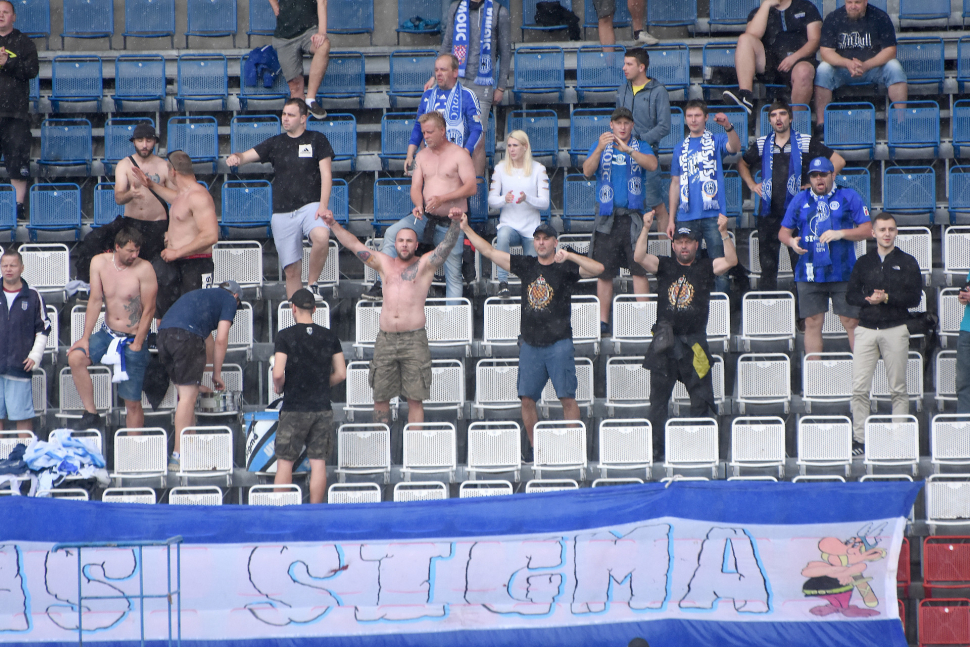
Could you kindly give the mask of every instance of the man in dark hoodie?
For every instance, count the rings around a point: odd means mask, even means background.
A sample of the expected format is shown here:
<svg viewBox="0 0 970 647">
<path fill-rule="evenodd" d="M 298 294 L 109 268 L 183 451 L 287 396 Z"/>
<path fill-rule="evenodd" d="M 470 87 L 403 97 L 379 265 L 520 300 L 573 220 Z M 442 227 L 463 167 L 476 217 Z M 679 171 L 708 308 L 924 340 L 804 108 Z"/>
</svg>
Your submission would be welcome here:
<svg viewBox="0 0 970 647">
<path fill-rule="evenodd" d="M 632 112 L 634 121 L 633 137 L 647 142 L 655 153 L 659 150 L 660 141 L 669 133 L 671 128 L 669 96 L 665 87 L 657 80 L 648 77 L 649 55 L 645 49 L 638 48 L 625 52 L 623 70 L 626 81 L 617 91 L 616 108 L 624 107 Z M 658 231 L 665 232 L 667 228 L 668 215 L 660 180 L 661 171 L 659 167 L 655 170 L 646 172 L 644 187 L 644 210 L 655 210 L 658 224 Z"/>
<path fill-rule="evenodd" d="M 4 299 L 0 300 L 0 420 L 14 421 L 18 431 L 31 431 L 34 412 L 32 393 L 31 372 L 41 362 L 51 328 L 43 299 L 37 290 L 29 287 L 21 278 L 24 268 L 21 254 L 16 249 L 7 249 L 0 258 L 0 273 L 2 277 Z"/>
<path fill-rule="evenodd" d="M 10 181 L 16 192 L 17 213 L 18 219 L 24 219 L 24 203 L 30 171 L 29 164 L 31 141 L 28 113 L 29 80 L 37 76 L 39 69 L 37 51 L 31 39 L 14 28 L 16 13 L 13 3 L 8 0 L 0 0 L 0 153 L 4 158 Z"/>
</svg>

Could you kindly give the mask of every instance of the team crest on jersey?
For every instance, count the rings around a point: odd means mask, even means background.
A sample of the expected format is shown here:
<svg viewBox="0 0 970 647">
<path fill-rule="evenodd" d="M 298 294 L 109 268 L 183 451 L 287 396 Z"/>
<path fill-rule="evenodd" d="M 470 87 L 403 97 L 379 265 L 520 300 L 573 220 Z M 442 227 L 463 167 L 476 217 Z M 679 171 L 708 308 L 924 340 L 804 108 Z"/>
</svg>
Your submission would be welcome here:
<svg viewBox="0 0 970 647">
<path fill-rule="evenodd" d="M 548 284 L 543 276 L 540 276 L 528 286 L 527 293 L 530 307 L 535 310 L 542 310 L 548 307 L 552 300 L 554 293 L 552 287 Z"/>
<path fill-rule="evenodd" d="M 668 297 L 670 305 L 675 309 L 682 310 L 690 307 L 693 300 L 694 292 L 694 288 L 692 284 L 688 282 L 685 276 L 682 276 L 671 285 L 668 291 Z"/>
<path fill-rule="evenodd" d="M 833 201 L 829 203 L 829 205 L 832 211 L 837 211 L 840 207 L 840 203 L 837 201 Z"/>
<path fill-rule="evenodd" d="M 313 331 L 312 326 L 307 326 L 306 330 L 308 335 L 312 335 L 313 333 Z"/>
<path fill-rule="evenodd" d="M 25 300 L 21 302 L 22 310 L 26 311 L 28 308 L 28 304 L 26 300 Z"/>
</svg>

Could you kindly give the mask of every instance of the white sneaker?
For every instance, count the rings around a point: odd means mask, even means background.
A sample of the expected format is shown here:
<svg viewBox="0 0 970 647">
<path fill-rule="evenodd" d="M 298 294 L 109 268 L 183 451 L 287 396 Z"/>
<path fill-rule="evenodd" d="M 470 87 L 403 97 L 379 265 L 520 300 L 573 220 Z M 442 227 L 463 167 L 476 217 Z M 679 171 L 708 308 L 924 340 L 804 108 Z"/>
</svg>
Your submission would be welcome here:
<svg viewBox="0 0 970 647">
<path fill-rule="evenodd" d="M 640 31 L 635 41 L 635 42 L 647 45 L 655 45 L 659 43 L 659 39 L 650 34 L 646 29 Z"/>
</svg>

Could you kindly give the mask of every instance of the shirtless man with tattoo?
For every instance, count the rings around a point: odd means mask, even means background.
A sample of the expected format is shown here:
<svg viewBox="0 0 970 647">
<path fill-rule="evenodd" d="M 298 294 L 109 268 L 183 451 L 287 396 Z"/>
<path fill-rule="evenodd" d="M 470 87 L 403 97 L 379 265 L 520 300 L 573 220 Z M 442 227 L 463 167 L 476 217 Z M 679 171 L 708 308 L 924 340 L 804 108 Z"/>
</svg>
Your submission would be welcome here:
<svg viewBox="0 0 970 647">
<path fill-rule="evenodd" d="M 355 253 L 362 262 L 378 272 L 384 283 L 384 297 L 380 317 L 380 328 L 370 366 L 369 379 L 374 399 L 374 421 L 390 425 L 390 400 L 400 394 L 408 399 L 408 423 L 424 422 L 423 401 L 429 398 L 432 374 L 430 352 L 425 325 L 424 304 L 436 270 L 444 265 L 460 237 L 459 221 L 463 212 L 456 210 L 449 215 L 450 224 L 443 239 L 433 251 L 417 258 L 418 235 L 412 228 L 399 228 L 394 241 L 396 256 L 369 250 L 351 233 L 334 221 L 332 214 L 324 214 L 323 218 L 339 242 Z"/>
<path fill-rule="evenodd" d="M 120 161 L 116 164 L 114 191 L 116 204 L 125 206 L 122 226 L 140 231 L 144 239 L 139 257 L 152 263 L 165 247 L 164 237 L 168 227 L 168 204 L 154 193 L 134 175 L 133 168 L 137 167 L 155 183 L 171 190 L 177 189 L 170 175 L 168 162 L 153 153 L 158 139 L 151 124 L 138 124 L 135 128 L 131 140 L 137 153 Z"/>
<path fill-rule="evenodd" d="M 157 285 L 152 265 L 139 257 L 142 235 L 138 230 L 122 229 L 115 237 L 114 251 L 96 255 L 91 264 L 91 285 L 82 337 L 68 349 L 68 359 L 74 381 L 85 410 L 78 425 L 78 429 L 103 428 L 95 404 L 93 384 L 87 367 L 94 363 L 114 365 L 113 381 L 118 383 L 118 394 L 125 402 L 127 413 L 126 426 L 130 428 L 144 427 L 144 414 L 141 403 L 143 379 L 150 357 L 145 341 L 154 315 Z M 105 306 L 104 327 L 94 334 L 103 302 Z"/>
<path fill-rule="evenodd" d="M 404 228 L 413 229 L 420 243 L 439 244 L 449 231 L 449 214 L 452 209 L 468 210 L 467 200 L 476 194 L 477 184 L 473 163 L 468 151 L 447 140 L 445 119 L 438 111 L 422 114 L 418 120 L 427 147 L 421 150 L 415 158 L 410 195 L 415 206 L 412 213 L 390 227 L 385 234 L 382 251 L 388 257 L 396 256 L 397 234 Z M 463 238 L 461 232 L 450 254 L 445 260 L 446 298 L 461 298 L 463 293 L 462 266 Z M 376 283 L 362 298 L 374 300 L 381 300 L 381 283 Z"/>
<path fill-rule="evenodd" d="M 139 168 L 131 168 L 132 173 L 142 185 L 156 193 L 170 203 L 169 222 L 165 248 L 152 263 L 158 280 L 158 303 L 155 315 L 160 320 L 170 306 L 183 295 L 194 290 L 211 287 L 213 272 L 212 247 L 218 240 L 218 223 L 213 200 L 208 190 L 196 181 L 190 157 L 182 151 L 174 151 L 168 158 L 170 174 L 176 186 L 174 190 L 156 183 Z"/>
</svg>

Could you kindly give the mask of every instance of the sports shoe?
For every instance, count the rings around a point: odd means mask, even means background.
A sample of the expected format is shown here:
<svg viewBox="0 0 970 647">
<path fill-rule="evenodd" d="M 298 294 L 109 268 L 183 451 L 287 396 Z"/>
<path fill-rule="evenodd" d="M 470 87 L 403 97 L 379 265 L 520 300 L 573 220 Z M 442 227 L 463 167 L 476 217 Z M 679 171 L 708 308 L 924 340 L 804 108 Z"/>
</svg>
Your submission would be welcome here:
<svg viewBox="0 0 970 647">
<path fill-rule="evenodd" d="M 327 116 L 327 110 L 322 107 L 318 102 L 314 101 L 313 103 L 309 104 L 308 108 L 311 113 L 315 118 L 320 119 L 325 119 Z"/>
<path fill-rule="evenodd" d="M 173 455 L 171 455 L 168 460 L 168 472 L 178 472 L 180 469 L 180 458 Z"/>
<path fill-rule="evenodd" d="M 77 430 L 96 429 L 102 429 L 103 423 L 101 416 L 96 413 L 92 413 L 85 411 L 78 422 L 76 428 Z"/>
<path fill-rule="evenodd" d="M 507 298 L 512 297 L 507 282 L 504 281 L 499 283 L 497 295 L 500 298 Z"/>
<path fill-rule="evenodd" d="M 19 201 L 16 205 L 16 217 L 18 221 L 24 221 L 27 219 L 25 213 L 25 204 Z"/>
<path fill-rule="evenodd" d="M 600 324 L 601 336 L 609 336 L 610 332 L 610 327 L 608 322 L 602 322 L 601 320 Z"/>
<path fill-rule="evenodd" d="M 378 280 L 365 292 L 361 296 L 362 299 L 372 301 L 379 301 L 383 300 L 382 283 Z"/>
<path fill-rule="evenodd" d="M 523 464 L 532 464 L 534 461 L 534 448 L 530 445 L 528 445 L 524 447 L 523 446 L 521 459 Z"/>
<path fill-rule="evenodd" d="M 744 108 L 749 116 L 753 113 L 754 104 L 753 103 L 754 98 L 752 92 L 747 90 L 740 90 L 736 91 L 732 90 L 725 90 L 722 94 L 722 98 L 726 101 L 732 102 Z"/>
<path fill-rule="evenodd" d="M 865 455 L 865 444 L 853 440 L 852 447 L 852 457 L 861 457 Z"/>
<path fill-rule="evenodd" d="M 658 39 L 645 30 L 641 30 L 634 34 L 634 41 L 641 44 L 650 45 L 655 45 L 659 43 L 659 39 Z"/>
</svg>

